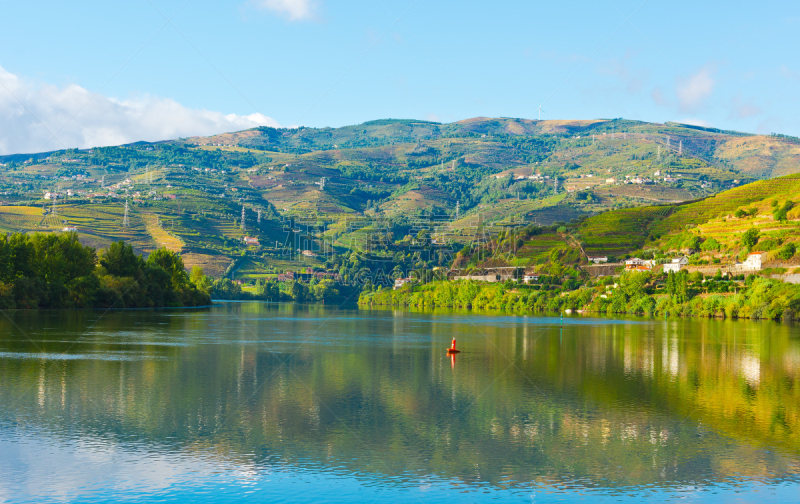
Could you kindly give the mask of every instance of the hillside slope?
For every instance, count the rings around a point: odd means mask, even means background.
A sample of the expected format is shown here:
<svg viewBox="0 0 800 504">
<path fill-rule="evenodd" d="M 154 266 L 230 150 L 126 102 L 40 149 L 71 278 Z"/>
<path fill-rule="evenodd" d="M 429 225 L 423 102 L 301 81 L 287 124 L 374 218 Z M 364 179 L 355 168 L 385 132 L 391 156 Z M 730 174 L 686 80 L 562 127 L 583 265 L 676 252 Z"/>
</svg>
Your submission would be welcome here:
<svg viewBox="0 0 800 504">
<path fill-rule="evenodd" d="M 745 195 L 755 187 L 782 195 L 776 186 L 743 186 L 749 182 L 800 170 L 800 141 L 790 137 L 752 135 L 672 123 L 654 124 L 625 119 L 540 121 L 508 118 L 475 118 L 448 124 L 411 120 L 380 120 L 339 128 L 255 129 L 213 136 L 82 150 L 66 150 L 31 156 L 17 155 L 0 157 L 0 228 L 7 231 L 55 231 L 67 225 L 79 226 L 84 242 L 103 248 L 114 239 L 125 239 L 145 253 L 160 244 L 182 251 L 219 274 L 244 253 L 254 275 L 262 275 L 293 260 L 304 250 L 343 250 L 361 227 L 386 229 L 386 236 L 410 245 L 423 222 L 436 222 L 436 243 L 456 243 L 455 249 L 473 241 L 478 231 L 489 237 L 513 227 L 573 223 L 569 236 L 553 236 L 554 241 L 583 243 L 586 252 L 618 255 L 660 242 L 663 236 L 684 233 L 687 225 L 701 225 L 752 202 Z M 535 243 L 524 243 L 519 261 L 543 259 L 543 250 Z M 738 186 L 723 205 L 707 197 Z M 262 241 L 258 247 L 243 247 L 241 237 L 252 234 Z M 129 227 L 121 227 L 125 199 L 131 208 Z M 47 192 L 57 193 L 57 209 L 45 197 Z M 241 230 L 241 208 L 246 208 L 246 230 Z M 253 225 L 260 210 L 263 216 L 259 226 Z M 694 207 L 679 203 L 701 199 Z M 308 256 L 303 264 L 321 264 Z"/>
</svg>

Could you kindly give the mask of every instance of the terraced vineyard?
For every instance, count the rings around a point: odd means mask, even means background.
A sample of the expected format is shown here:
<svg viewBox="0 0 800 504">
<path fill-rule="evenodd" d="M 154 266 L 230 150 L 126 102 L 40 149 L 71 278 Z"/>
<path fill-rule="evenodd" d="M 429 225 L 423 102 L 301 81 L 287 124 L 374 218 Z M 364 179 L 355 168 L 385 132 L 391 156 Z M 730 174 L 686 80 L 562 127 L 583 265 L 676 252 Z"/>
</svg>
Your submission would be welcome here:
<svg viewBox="0 0 800 504">
<path fill-rule="evenodd" d="M 179 238 L 168 232 L 164 229 L 163 224 L 160 220 L 159 216 L 155 214 L 146 213 L 141 215 L 143 221 L 147 232 L 159 247 L 163 247 L 180 254 L 184 248 L 184 242 Z"/>
<path fill-rule="evenodd" d="M 756 182 L 720 193 L 697 202 L 676 206 L 669 218 L 653 223 L 652 232 L 661 235 L 671 232 L 679 232 L 688 225 L 698 225 L 717 218 L 732 214 L 739 208 L 758 203 L 765 207 L 774 199 L 782 201 L 789 199 L 800 200 L 800 174 L 794 174 L 783 177 Z"/>
<path fill-rule="evenodd" d="M 527 241 L 524 244 L 516 253 L 517 260 L 513 265 L 522 266 L 533 265 L 544 262 L 550 254 L 551 250 L 565 247 L 567 242 L 555 232 L 551 232 L 538 235 Z"/>
<path fill-rule="evenodd" d="M 650 228 L 653 223 L 665 218 L 674 210 L 672 206 L 655 206 L 624 209 L 608 212 L 591 217 L 582 223 L 578 229 L 579 235 L 586 253 L 590 255 L 620 255 L 643 247 L 650 233 Z"/>
<path fill-rule="evenodd" d="M 22 230 L 31 230 L 39 228 L 43 218 L 43 209 L 39 207 L 21 206 L 0 206 L 0 230 L 7 233 Z"/>
</svg>

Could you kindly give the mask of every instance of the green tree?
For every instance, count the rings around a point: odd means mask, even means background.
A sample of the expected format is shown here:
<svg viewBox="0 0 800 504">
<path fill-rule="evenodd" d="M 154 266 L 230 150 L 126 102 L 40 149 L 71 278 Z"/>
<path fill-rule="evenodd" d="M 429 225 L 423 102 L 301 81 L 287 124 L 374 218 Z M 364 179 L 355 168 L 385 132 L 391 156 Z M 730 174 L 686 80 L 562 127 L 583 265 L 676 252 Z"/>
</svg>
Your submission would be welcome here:
<svg viewBox="0 0 800 504">
<path fill-rule="evenodd" d="M 167 272 L 170 277 L 171 285 L 173 289 L 182 289 L 186 287 L 189 281 L 181 256 L 163 247 L 152 252 L 148 258 L 146 264 L 151 267 L 156 266 L 160 267 Z"/>
<path fill-rule="evenodd" d="M 292 296 L 296 302 L 305 302 L 308 298 L 308 287 L 302 283 L 296 281 L 292 283 L 291 292 Z"/>
<path fill-rule="evenodd" d="M 784 260 L 788 260 L 792 258 L 796 254 L 797 248 L 794 243 L 787 243 L 779 250 L 778 257 Z"/>
<path fill-rule="evenodd" d="M 776 221 L 784 222 L 788 219 L 787 213 L 794 207 L 794 203 L 790 200 L 788 200 L 781 206 L 776 208 L 773 213 L 773 216 Z"/>
<path fill-rule="evenodd" d="M 110 275 L 121 277 L 136 277 L 144 265 L 144 262 L 141 256 L 136 255 L 131 245 L 126 245 L 124 241 L 113 242 L 101 257 L 99 263 L 106 271 Z"/>
<path fill-rule="evenodd" d="M 274 301 L 278 301 L 280 298 L 280 290 L 277 282 L 264 279 L 260 279 L 256 284 L 256 292 L 259 297 L 266 300 Z"/>
<path fill-rule="evenodd" d="M 760 231 L 756 228 L 751 228 L 745 232 L 742 236 L 741 241 L 742 246 L 747 248 L 751 248 L 757 244 L 760 236 Z"/>
</svg>

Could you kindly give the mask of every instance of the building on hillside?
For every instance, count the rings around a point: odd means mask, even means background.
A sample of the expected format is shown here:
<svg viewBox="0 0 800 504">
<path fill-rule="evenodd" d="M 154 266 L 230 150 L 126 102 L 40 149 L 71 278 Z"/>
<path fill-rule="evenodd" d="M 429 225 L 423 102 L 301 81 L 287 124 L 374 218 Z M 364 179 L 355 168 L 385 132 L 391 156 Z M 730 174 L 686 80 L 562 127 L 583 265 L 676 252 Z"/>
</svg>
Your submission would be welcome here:
<svg viewBox="0 0 800 504">
<path fill-rule="evenodd" d="M 688 258 L 685 256 L 678 258 L 673 258 L 670 263 L 663 264 L 663 270 L 665 273 L 672 272 L 676 273 L 680 271 L 684 266 L 688 265 Z"/>
<path fill-rule="evenodd" d="M 470 280 L 488 282 L 501 282 L 510 281 L 517 282 L 522 279 L 524 272 L 524 268 L 514 267 L 491 267 L 478 270 L 468 275 L 455 275 L 452 280 Z"/>
<path fill-rule="evenodd" d="M 532 274 L 526 274 L 523 278 L 524 283 L 527 284 L 537 282 L 539 281 L 540 275 Z"/>
<path fill-rule="evenodd" d="M 606 256 L 592 256 L 588 257 L 589 262 L 596 264 L 607 263 L 608 261 L 608 257 Z"/>
<path fill-rule="evenodd" d="M 415 279 L 411 277 L 407 277 L 409 278 L 399 278 L 395 279 L 394 283 L 393 290 L 397 290 L 402 288 L 403 287 L 407 284 L 414 283 Z"/>
<path fill-rule="evenodd" d="M 500 282 L 500 275 L 496 273 L 484 273 L 486 274 L 481 274 L 459 275 L 454 277 L 454 280 L 468 280 L 486 282 L 494 283 L 496 282 Z"/>
<path fill-rule="evenodd" d="M 78 230 L 78 228 L 73 226 L 67 226 L 62 229 L 62 232 L 77 232 Z"/>
<path fill-rule="evenodd" d="M 743 263 L 737 264 L 740 268 L 740 269 L 752 271 L 760 271 L 763 266 L 764 253 L 751 253 Z"/>
<path fill-rule="evenodd" d="M 251 246 L 258 246 L 259 242 L 258 238 L 245 236 L 244 238 L 243 236 L 243 241 L 246 245 Z"/>
<path fill-rule="evenodd" d="M 282 274 L 278 274 L 277 279 L 279 282 L 300 281 L 310 281 L 313 277 L 313 273 L 302 273 L 287 271 Z"/>
<path fill-rule="evenodd" d="M 645 260 L 638 258 L 633 258 L 625 261 L 625 270 L 642 270 L 647 271 L 651 270 L 655 263 L 655 261 L 651 260 Z"/>
<path fill-rule="evenodd" d="M 316 254 L 310 250 L 302 250 L 301 254 L 306 257 L 312 258 L 310 257 L 316 257 Z"/>
<path fill-rule="evenodd" d="M 339 274 L 334 272 L 319 271 L 313 273 L 313 277 L 319 280 L 329 279 L 331 280 L 338 281 L 340 277 Z"/>
</svg>

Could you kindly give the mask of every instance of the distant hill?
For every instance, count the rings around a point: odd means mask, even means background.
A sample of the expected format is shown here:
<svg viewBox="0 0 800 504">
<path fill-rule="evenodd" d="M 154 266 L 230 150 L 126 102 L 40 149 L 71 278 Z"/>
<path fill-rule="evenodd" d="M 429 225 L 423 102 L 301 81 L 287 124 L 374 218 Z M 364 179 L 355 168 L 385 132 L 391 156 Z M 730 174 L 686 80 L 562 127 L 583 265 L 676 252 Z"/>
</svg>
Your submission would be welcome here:
<svg viewBox="0 0 800 504">
<path fill-rule="evenodd" d="M 750 183 L 800 172 L 800 140 L 792 137 L 754 135 L 675 123 L 657 124 L 625 119 L 539 121 L 508 118 L 475 118 L 447 124 L 418 120 L 386 119 L 338 128 L 255 129 L 218 135 L 112 147 L 0 157 L 0 229 L 56 231 L 67 224 L 80 226 L 84 240 L 101 248 L 113 239 L 126 238 L 144 252 L 162 243 L 186 252 L 217 273 L 232 269 L 263 276 L 285 265 L 282 261 L 329 239 L 336 250 L 349 247 L 347 239 L 368 223 L 381 222 L 395 241 L 416 230 L 416 222 L 436 220 L 438 241 L 464 244 L 473 240 L 477 228 L 491 236 L 516 225 L 570 225 L 575 239 L 584 241 L 588 251 L 621 253 L 656 243 L 682 226 L 705 223 L 684 222 L 696 209 L 680 203 L 693 200 L 714 201 L 711 195 Z M 133 224 L 124 229 L 120 227 L 125 199 L 129 200 Z M 243 235 L 256 234 L 262 247 L 248 249 L 240 244 Z M 44 196 L 47 191 L 60 191 L 56 211 Z M 241 229 L 241 206 L 246 208 L 246 230 Z M 307 257 L 308 266 L 321 264 Z M 262 221 L 254 226 L 259 209 Z"/>
</svg>

